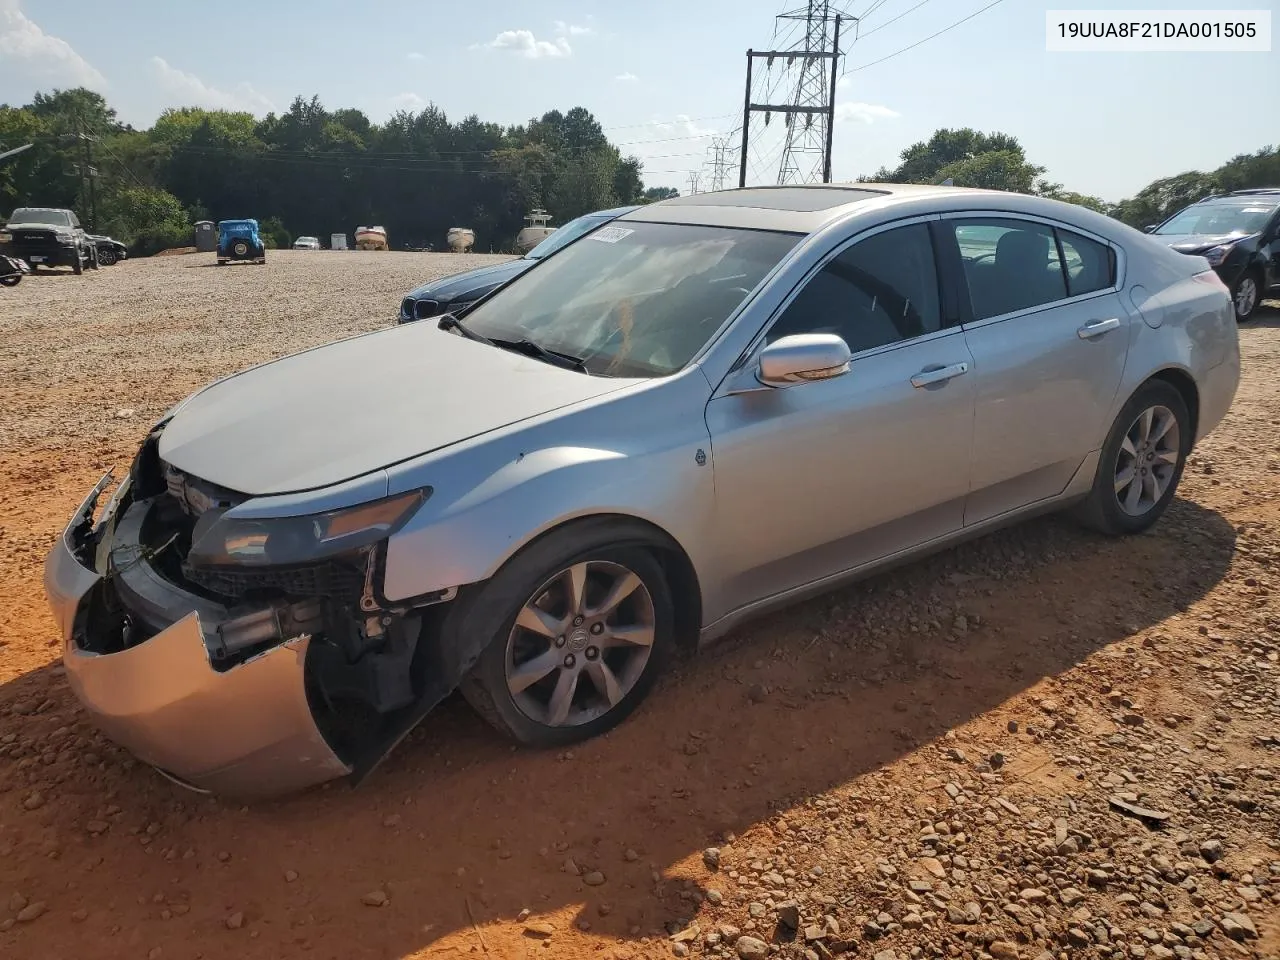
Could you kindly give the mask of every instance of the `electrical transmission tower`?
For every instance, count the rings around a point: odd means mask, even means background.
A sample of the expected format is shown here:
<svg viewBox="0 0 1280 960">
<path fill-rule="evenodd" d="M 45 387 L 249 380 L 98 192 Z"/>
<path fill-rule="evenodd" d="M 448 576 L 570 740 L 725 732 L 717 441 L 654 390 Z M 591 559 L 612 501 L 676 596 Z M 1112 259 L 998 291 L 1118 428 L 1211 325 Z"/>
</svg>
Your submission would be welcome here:
<svg viewBox="0 0 1280 960">
<path fill-rule="evenodd" d="M 701 175 L 701 171 L 691 171 L 688 176 L 689 188 L 689 195 L 700 193 Z"/>
<path fill-rule="evenodd" d="M 787 50 L 747 51 L 747 77 L 743 121 L 739 186 L 746 186 L 747 158 L 750 142 L 750 120 L 753 113 L 765 113 L 766 126 L 773 113 L 782 113 L 787 131 L 778 170 L 777 184 L 831 182 L 831 159 L 835 114 L 835 95 L 841 26 L 857 19 L 842 11 L 834 0 L 808 0 L 806 6 L 780 15 L 778 21 L 801 21 L 804 27 L 802 37 Z M 770 70 L 776 60 L 783 59 L 789 74 L 787 88 L 793 90 L 790 99 L 783 103 L 755 103 L 752 98 L 752 78 L 754 62 L 763 58 Z"/>
<path fill-rule="evenodd" d="M 711 164 L 711 191 L 719 191 L 725 188 L 729 171 L 733 163 L 731 156 L 733 149 L 727 137 L 715 137 L 709 149 L 712 155 Z"/>
</svg>

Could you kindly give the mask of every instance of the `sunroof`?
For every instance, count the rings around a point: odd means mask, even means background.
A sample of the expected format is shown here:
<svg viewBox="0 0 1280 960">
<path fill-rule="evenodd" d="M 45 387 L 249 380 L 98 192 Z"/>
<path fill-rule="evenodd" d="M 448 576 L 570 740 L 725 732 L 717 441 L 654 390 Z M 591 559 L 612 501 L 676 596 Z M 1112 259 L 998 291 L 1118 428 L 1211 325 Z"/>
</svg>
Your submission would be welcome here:
<svg viewBox="0 0 1280 960">
<path fill-rule="evenodd" d="M 885 195 L 886 191 L 833 187 L 778 187 L 774 188 L 753 188 L 686 195 L 667 201 L 667 205 L 728 206 L 750 207 L 798 212 L 811 212 Z"/>
</svg>

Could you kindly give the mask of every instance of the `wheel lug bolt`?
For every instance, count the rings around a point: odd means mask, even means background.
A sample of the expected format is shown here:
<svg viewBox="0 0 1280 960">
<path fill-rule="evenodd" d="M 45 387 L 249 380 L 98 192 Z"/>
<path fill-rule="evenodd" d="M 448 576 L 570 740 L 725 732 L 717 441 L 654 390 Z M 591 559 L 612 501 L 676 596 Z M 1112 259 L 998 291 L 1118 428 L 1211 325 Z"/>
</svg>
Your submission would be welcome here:
<svg viewBox="0 0 1280 960">
<path fill-rule="evenodd" d="M 567 655 L 563 662 L 565 668 L 573 668 L 576 662 L 575 657 L 571 654 Z"/>
<path fill-rule="evenodd" d="M 603 624 L 599 623 L 596 623 L 591 626 L 590 631 L 592 634 L 597 635 L 601 634 L 603 631 Z"/>
<path fill-rule="evenodd" d="M 556 637 L 555 642 L 556 647 L 563 647 L 566 642 L 566 638 L 562 635 Z"/>
<path fill-rule="evenodd" d="M 576 616 L 573 621 L 573 626 L 580 626 L 583 622 L 584 617 L 580 616 Z"/>
<path fill-rule="evenodd" d="M 594 647 L 588 647 L 585 652 L 588 660 L 594 661 L 599 656 L 599 651 Z"/>
</svg>

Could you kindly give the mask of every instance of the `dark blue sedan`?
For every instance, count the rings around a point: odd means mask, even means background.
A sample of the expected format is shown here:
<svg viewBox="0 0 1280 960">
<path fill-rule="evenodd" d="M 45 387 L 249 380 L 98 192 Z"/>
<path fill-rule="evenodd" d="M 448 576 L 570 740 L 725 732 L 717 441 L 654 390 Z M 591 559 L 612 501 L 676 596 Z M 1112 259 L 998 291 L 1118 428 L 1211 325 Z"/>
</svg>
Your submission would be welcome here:
<svg viewBox="0 0 1280 960">
<path fill-rule="evenodd" d="M 565 224 L 520 258 L 431 281 L 413 290 L 401 303 L 398 322 L 404 323 L 462 311 L 481 298 L 517 277 L 539 261 L 599 226 L 635 209 L 634 205 L 588 213 Z"/>
</svg>

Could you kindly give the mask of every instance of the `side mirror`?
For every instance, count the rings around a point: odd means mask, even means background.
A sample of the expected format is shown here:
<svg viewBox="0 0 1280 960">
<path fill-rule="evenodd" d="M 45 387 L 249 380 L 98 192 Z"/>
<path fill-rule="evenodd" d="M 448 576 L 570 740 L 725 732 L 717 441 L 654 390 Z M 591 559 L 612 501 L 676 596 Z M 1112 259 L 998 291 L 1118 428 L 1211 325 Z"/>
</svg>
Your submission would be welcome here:
<svg viewBox="0 0 1280 960">
<path fill-rule="evenodd" d="M 1145 233 L 1149 234 L 1154 232 L 1159 225 L 1157 224 L 1148 224 L 1143 228 Z"/>
<path fill-rule="evenodd" d="M 772 387 L 784 387 L 799 383 L 831 379 L 845 374 L 849 369 L 851 354 L 849 347 L 841 337 L 831 334 L 800 334 L 784 337 L 767 346 L 760 354 L 756 376 L 762 384 Z"/>
</svg>

